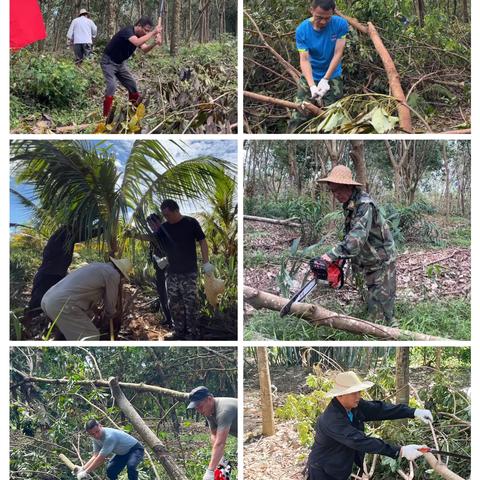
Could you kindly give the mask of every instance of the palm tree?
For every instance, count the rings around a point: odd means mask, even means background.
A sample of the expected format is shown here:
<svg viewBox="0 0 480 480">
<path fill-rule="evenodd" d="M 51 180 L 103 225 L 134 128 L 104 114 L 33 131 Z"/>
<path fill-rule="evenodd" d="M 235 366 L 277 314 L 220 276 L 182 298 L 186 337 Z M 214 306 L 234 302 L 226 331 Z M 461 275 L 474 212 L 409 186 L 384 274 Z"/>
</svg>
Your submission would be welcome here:
<svg viewBox="0 0 480 480">
<path fill-rule="evenodd" d="M 83 141 L 67 141 L 21 140 L 12 142 L 11 151 L 12 172 L 17 182 L 30 185 L 34 193 L 33 202 L 47 214 L 38 220 L 42 222 L 49 218 L 57 225 L 68 224 L 76 227 L 90 239 L 95 228 L 102 232 L 109 255 L 121 255 L 124 245 L 120 245 L 122 227 L 134 224 L 147 231 L 145 218 L 150 211 L 157 209 L 163 198 L 171 198 L 182 204 L 206 197 L 208 192 L 212 191 L 218 183 L 232 175 L 232 166 L 227 162 L 211 156 L 203 156 L 176 163 L 168 150 L 157 141 L 151 140 L 136 141 L 122 171 L 117 165 L 117 159 L 109 147 L 97 142 Z"/>
<path fill-rule="evenodd" d="M 212 208 L 212 212 L 206 212 L 202 213 L 202 217 L 203 221 L 202 226 L 209 241 L 212 249 L 212 253 L 216 254 L 221 253 L 227 258 L 236 257 L 237 251 L 237 223 L 236 219 L 237 211 L 236 195 L 235 197 L 236 184 L 234 179 L 225 174 L 216 179 L 214 190 L 207 197 L 209 204 Z"/>
</svg>

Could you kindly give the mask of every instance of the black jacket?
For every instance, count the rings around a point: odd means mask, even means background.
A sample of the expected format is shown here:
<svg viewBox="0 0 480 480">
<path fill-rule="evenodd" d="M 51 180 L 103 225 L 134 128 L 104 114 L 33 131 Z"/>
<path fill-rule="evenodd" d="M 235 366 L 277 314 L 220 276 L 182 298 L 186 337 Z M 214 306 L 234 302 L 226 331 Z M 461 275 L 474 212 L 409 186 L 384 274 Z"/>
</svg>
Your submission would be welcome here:
<svg viewBox="0 0 480 480">
<path fill-rule="evenodd" d="M 400 447 L 391 445 L 380 439 L 367 436 L 364 432 L 365 422 L 379 420 L 390 420 L 406 418 L 413 418 L 415 409 L 411 408 L 404 404 L 394 405 L 379 401 L 368 401 L 361 399 L 357 408 L 352 409 L 353 421 L 349 420 L 347 412 L 335 397 L 317 420 L 315 431 L 315 440 L 308 461 L 310 468 L 317 468 L 322 470 L 327 474 L 338 480 L 347 480 L 350 476 L 354 463 L 362 469 L 365 453 L 375 453 L 395 458 L 399 455 Z"/>
</svg>

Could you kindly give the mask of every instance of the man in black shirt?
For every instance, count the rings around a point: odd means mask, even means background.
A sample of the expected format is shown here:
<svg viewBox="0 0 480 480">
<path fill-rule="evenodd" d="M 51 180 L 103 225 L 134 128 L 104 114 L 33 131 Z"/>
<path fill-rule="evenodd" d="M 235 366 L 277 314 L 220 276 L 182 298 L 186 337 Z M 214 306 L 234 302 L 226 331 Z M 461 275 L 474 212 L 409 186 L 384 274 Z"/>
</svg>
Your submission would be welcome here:
<svg viewBox="0 0 480 480">
<path fill-rule="evenodd" d="M 135 104 L 140 100 L 140 94 L 138 91 L 136 82 L 126 65 L 126 61 L 131 57 L 137 48 L 141 49 L 143 53 L 147 53 L 153 49 L 156 45 L 162 45 L 162 28 L 160 24 L 153 28 L 153 23 L 151 19 L 146 17 L 141 17 L 134 26 L 125 27 L 114 35 L 106 47 L 101 60 L 101 66 L 106 83 L 106 88 L 103 107 L 103 113 L 104 117 L 108 117 L 112 106 L 113 100 L 117 85 L 117 79 L 128 91 L 130 101 Z M 155 36 L 155 43 L 148 45 L 145 43 Z"/>
<path fill-rule="evenodd" d="M 415 445 L 397 446 L 391 445 L 380 439 L 368 436 L 364 432 L 366 421 L 390 420 L 416 417 L 426 423 L 433 421 L 432 415 L 429 410 L 414 409 L 402 404 L 394 405 L 379 401 L 366 401 L 361 398 L 361 392 L 371 387 L 373 383 L 368 381 L 362 382 L 355 373 L 350 371 L 339 374 L 335 377 L 335 386 L 326 396 L 334 398 L 318 418 L 315 429 L 315 440 L 308 459 L 308 480 L 349 480 L 354 463 L 359 467 L 363 469 L 363 461 L 365 453 L 376 453 L 394 458 L 403 457 L 410 461 L 419 457 L 423 454 L 417 449 L 424 446 Z"/>
<path fill-rule="evenodd" d="M 213 272 L 214 268 L 209 261 L 208 247 L 204 233 L 198 221 L 192 217 L 184 216 L 180 213 L 178 204 L 173 200 L 168 199 L 163 201 L 161 205 L 161 212 L 166 220 L 155 232 L 156 237 L 166 253 L 168 261 L 167 274 L 167 289 L 174 330 L 174 335 L 167 339 L 185 339 L 188 329 L 194 337 L 198 334 L 197 329 L 198 306 L 197 291 L 197 265 L 196 242 L 199 242 L 203 263 L 203 273 Z"/>
<path fill-rule="evenodd" d="M 83 242 L 87 240 L 87 235 L 81 233 L 76 229 L 70 226 L 60 226 L 49 239 L 43 251 L 42 262 L 34 278 L 30 301 L 24 312 L 23 324 L 27 328 L 34 317 L 41 312 L 41 301 L 45 293 L 67 275 L 68 269 L 72 261 L 75 243 Z M 98 232 L 95 228 L 90 236 L 94 237 L 97 236 Z"/>
</svg>

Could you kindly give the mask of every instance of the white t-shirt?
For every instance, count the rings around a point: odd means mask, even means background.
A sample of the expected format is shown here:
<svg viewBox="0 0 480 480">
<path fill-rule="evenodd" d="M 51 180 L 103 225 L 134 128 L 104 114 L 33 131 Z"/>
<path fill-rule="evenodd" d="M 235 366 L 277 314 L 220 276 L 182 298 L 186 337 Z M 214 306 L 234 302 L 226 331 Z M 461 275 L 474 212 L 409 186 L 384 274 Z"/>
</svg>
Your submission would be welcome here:
<svg viewBox="0 0 480 480">
<path fill-rule="evenodd" d="M 75 44 L 89 44 L 93 43 L 93 38 L 95 38 L 97 34 L 97 28 L 94 22 L 86 16 L 82 15 L 74 19 L 71 23 L 69 29 L 67 33 L 67 38 Z"/>
</svg>

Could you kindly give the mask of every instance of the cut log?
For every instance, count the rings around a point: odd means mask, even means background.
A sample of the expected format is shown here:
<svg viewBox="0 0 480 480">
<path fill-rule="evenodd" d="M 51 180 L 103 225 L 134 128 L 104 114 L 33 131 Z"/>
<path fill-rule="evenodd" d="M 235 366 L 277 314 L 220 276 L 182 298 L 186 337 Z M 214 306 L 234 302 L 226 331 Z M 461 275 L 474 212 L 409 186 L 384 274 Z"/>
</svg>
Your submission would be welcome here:
<svg viewBox="0 0 480 480">
<path fill-rule="evenodd" d="M 183 470 L 168 452 L 165 446 L 145 423 L 138 413 L 126 397 L 121 389 L 118 381 L 115 377 L 111 377 L 108 382 L 110 386 L 111 392 L 118 406 L 129 420 L 137 432 L 144 441 L 153 451 L 156 457 L 160 462 L 164 468 L 169 478 L 173 480 L 188 480 L 188 478 Z"/>
<path fill-rule="evenodd" d="M 244 215 L 244 220 L 262 222 L 281 225 L 290 226 L 296 228 L 301 228 L 301 224 L 297 222 L 294 221 L 299 219 L 297 217 L 293 217 L 289 219 L 278 219 L 263 217 Z"/>
<path fill-rule="evenodd" d="M 319 116 L 323 113 L 322 109 L 310 103 L 306 102 L 300 104 L 259 94 L 247 91 L 244 91 L 244 96 L 251 99 L 265 103 L 268 103 L 286 108 L 293 109 L 303 112 L 306 110 L 310 113 L 315 116 Z"/>
<path fill-rule="evenodd" d="M 72 125 L 60 127 L 56 127 L 55 130 L 56 133 L 66 133 L 75 132 L 79 131 L 84 130 L 95 125 L 96 124 L 81 124 L 77 125 Z"/>
<path fill-rule="evenodd" d="M 105 380 L 78 380 L 76 381 L 64 378 L 60 379 L 54 379 L 30 376 L 29 376 L 18 370 L 14 371 L 23 376 L 23 382 L 51 384 L 71 384 L 73 383 L 77 385 L 94 386 L 104 388 L 110 388 L 109 382 Z M 119 382 L 120 387 L 130 389 L 140 392 L 149 392 L 180 399 L 188 399 L 189 393 L 180 392 L 165 388 L 146 384 L 139 384 L 123 382 Z"/>
<path fill-rule="evenodd" d="M 469 128 L 470 129 L 465 129 L 453 130 L 441 132 L 441 134 L 456 134 L 454 135 L 461 134 L 471 134 L 471 129 Z"/>
<path fill-rule="evenodd" d="M 424 456 L 426 460 L 433 470 L 439 475 L 443 478 L 447 480 L 464 480 L 464 478 L 456 474 L 450 470 L 445 464 L 441 462 L 431 453 L 425 453 Z"/>
<path fill-rule="evenodd" d="M 266 347 L 257 347 L 258 370 L 259 375 L 262 417 L 262 434 L 265 436 L 271 436 L 275 434 L 275 427 L 273 403 L 271 385 L 268 356 L 268 351 Z"/>
<path fill-rule="evenodd" d="M 317 305 L 302 303 L 296 303 L 291 307 L 290 314 L 303 318 L 316 325 L 322 325 L 360 335 L 368 335 L 387 340 L 410 340 L 430 341 L 447 340 L 443 338 L 415 332 L 385 326 L 345 315 L 335 313 Z M 244 286 L 244 300 L 255 308 L 265 308 L 276 311 L 279 311 L 289 300 L 248 286 Z"/>
<path fill-rule="evenodd" d="M 59 454 L 59 459 L 68 467 L 70 471 L 74 472 L 79 467 L 77 466 L 72 462 L 64 455 L 63 454 Z"/>
</svg>

